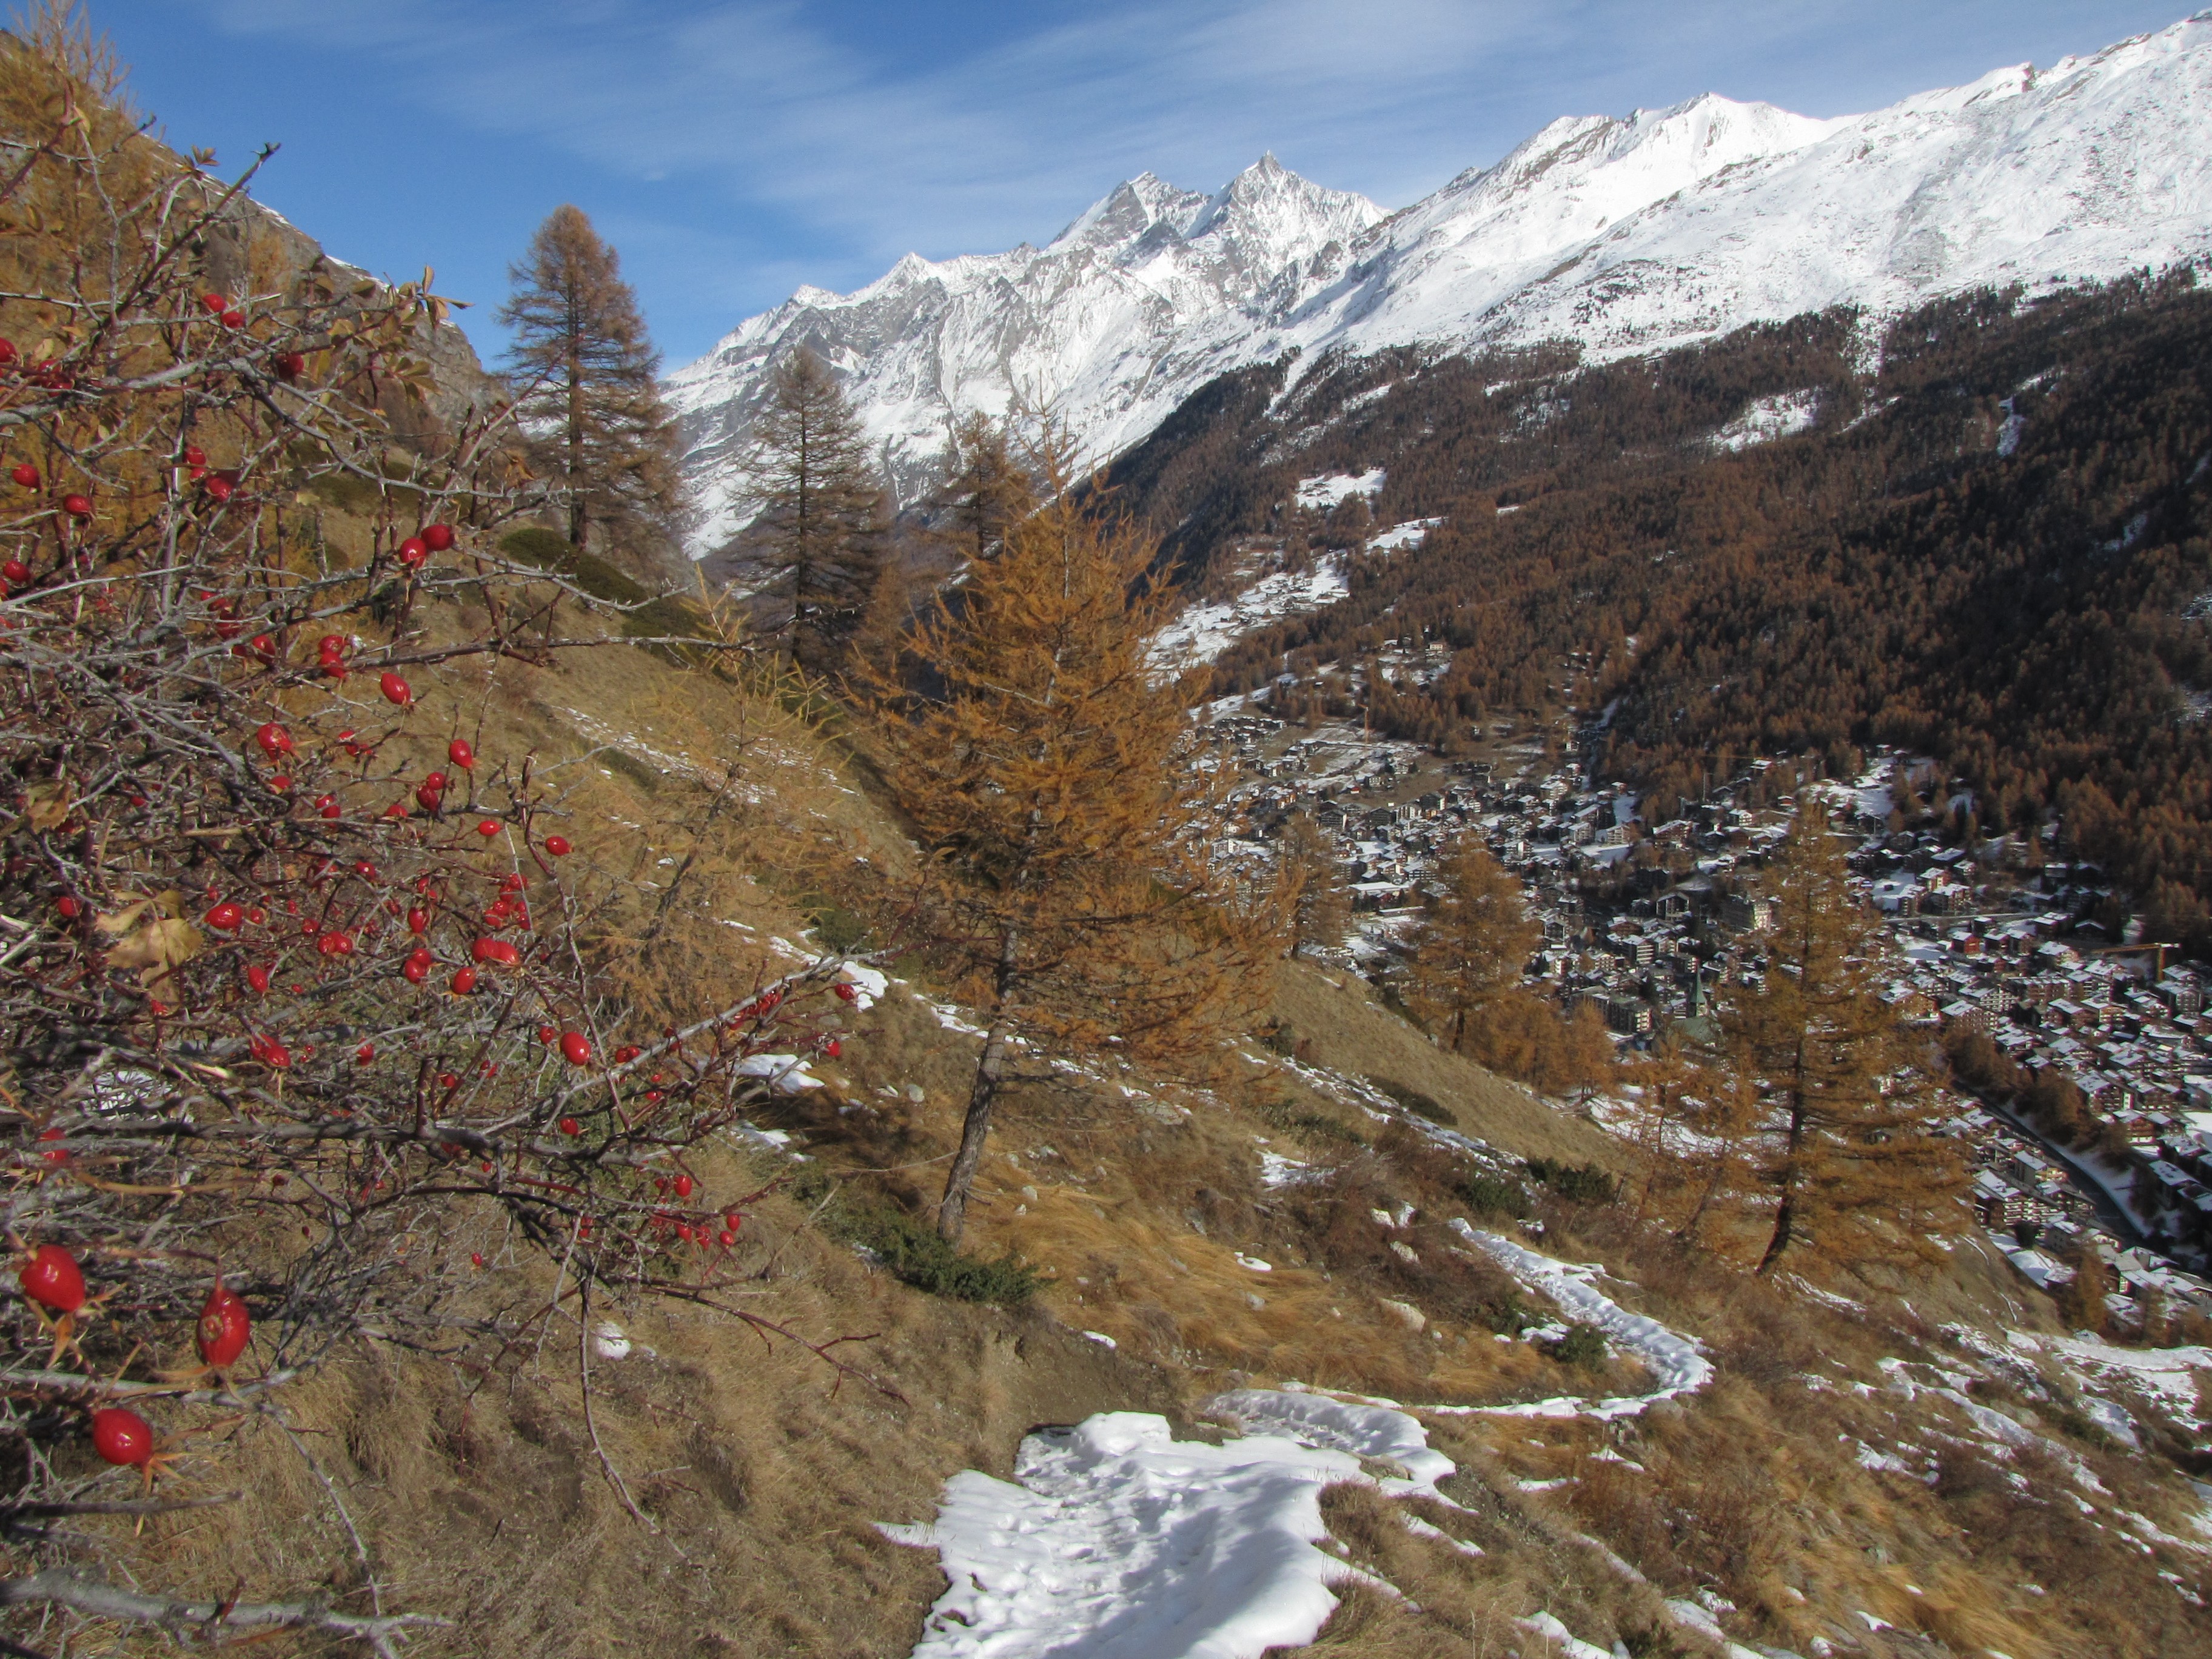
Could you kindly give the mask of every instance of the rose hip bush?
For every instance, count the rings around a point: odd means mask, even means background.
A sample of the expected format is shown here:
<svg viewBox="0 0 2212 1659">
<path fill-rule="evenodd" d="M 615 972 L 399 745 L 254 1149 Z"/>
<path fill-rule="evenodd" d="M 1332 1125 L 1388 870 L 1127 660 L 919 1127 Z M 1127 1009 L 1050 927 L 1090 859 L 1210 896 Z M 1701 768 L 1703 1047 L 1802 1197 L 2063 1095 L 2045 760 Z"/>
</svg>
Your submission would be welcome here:
<svg viewBox="0 0 2212 1659">
<path fill-rule="evenodd" d="M 0 1498 L 79 1494 L 106 1463 L 152 1474 L 167 1455 L 176 1399 L 252 1400 L 357 1332 L 429 1349 L 513 1341 L 547 1310 L 542 1285 L 526 1313 L 477 1294 L 486 1249 L 549 1254 L 570 1286 L 708 1292 L 752 1194 L 710 1189 L 686 1157 L 776 1084 L 762 1054 L 818 1052 L 838 964 L 826 962 L 681 1025 L 640 1030 L 595 969 L 590 842 L 520 759 L 495 757 L 435 722 L 418 698 L 454 659 L 549 648 L 530 599 L 550 579 L 500 559 L 495 536 L 534 503 L 500 406 L 434 409 L 430 349 L 445 307 L 424 284 L 380 287 L 323 262 L 276 259 L 285 244 L 241 193 L 77 106 L 44 139 L 0 143 L 0 258 L 9 295 L 0 305 L 0 1197 L 18 1290 L 14 1363 L 0 1373 Z M 461 599 L 490 627 L 460 638 Z"/>
</svg>

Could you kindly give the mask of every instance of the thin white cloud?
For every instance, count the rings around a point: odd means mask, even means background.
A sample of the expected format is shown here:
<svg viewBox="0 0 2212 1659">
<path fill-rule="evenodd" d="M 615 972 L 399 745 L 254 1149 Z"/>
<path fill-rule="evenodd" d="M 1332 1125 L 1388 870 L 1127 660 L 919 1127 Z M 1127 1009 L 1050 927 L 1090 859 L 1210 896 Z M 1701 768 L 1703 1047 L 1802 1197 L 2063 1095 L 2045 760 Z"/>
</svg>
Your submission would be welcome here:
<svg viewBox="0 0 2212 1659">
<path fill-rule="evenodd" d="M 374 53 L 392 62 L 423 111 L 565 149 L 621 177 L 702 179 L 734 204 L 769 204 L 795 214 L 869 255 L 1000 246 L 1062 222 L 1114 179 L 1147 167 L 1210 187 L 1271 146 L 1311 167 L 1386 149 L 1456 82 L 1474 96 L 1495 55 L 1557 33 L 1544 8 L 1447 0 L 1236 0 L 1105 9 L 915 75 L 824 36 L 794 4 L 736 3 L 678 15 L 605 0 L 555 7 L 480 0 L 221 0 L 215 15 L 225 28 Z M 1422 164 L 1431 183 L 1463 158 L 1430 156 Z"/>
<path fill-rule="evenodd" d="M 1787 63 L 1798 88 L 1822 87 L 1823 49 L 1856 63 L 1887 35 L 1892 61 L 1928 7 L 1918 0 L 1187 0 L 1111 4 L 918 68 L 828 31 L 796 0 L 738 0 L 709 4 L 590 0 L 204 0 L 222 27 L 370 55 L 388 64 L 416 107 L 398 118 L 459 122 L 566 151 L 613 178 L 699 191 L 699 212 L 658 234 L 676 264 L 705 270 L 726 245 L 710 222 L 772 216 L 814 246 L 816 279 L 872 276 L 909 248 L 938 256 L 1043 239 L 1119 179 L 1148 167 L 1191 187 L 1213 187 L 1269 148 L 1307 176 L 1398 206 L 1560 114 L 1600 112 L 1713 90 L 1752 96 Z M 1951 0 L 1952 34 L 1968 15 L 2053 18 L 2082 13 L 2086 0 Z M 1889 61 L 1887 98 L 1941 82 Z M 1955 79 L 2001 61 L 1994 46 L 1949 67 Z"/>
</svg>

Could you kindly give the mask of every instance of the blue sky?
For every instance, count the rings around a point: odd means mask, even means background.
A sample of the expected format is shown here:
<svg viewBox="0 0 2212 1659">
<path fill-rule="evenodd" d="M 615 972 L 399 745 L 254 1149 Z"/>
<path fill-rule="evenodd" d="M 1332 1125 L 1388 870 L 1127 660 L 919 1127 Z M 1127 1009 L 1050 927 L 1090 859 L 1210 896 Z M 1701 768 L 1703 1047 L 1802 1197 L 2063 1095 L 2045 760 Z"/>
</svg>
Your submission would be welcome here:
<svg viewBox="0 0 2212 1659">
<path fill-rule="evenodd" d="M 1862 110 L 2027 59 L 2042 65 L 2185 15 L 2177 0 L 1180 0 L 1175 3 L 887 0 L 93 0 L 92 18 L 132 66 L 135 93 L 174 144 L 211 146 L 233 167 L 264 140 L 282 142 L 256 192 L 343 258 L 397 276 L 435 265 L 441 292 L 478 303 L 461 320 L 488 356 L 501 345 L 489 315 L 506 292 L 506 268 L 552 207 L 574 201 L 617 248 L 671 367 L 704 352 L 727 329 L 805 283 L 845 291 L 874 278 L 908 250 L 935 258 L 1044 240 L 1118 180 L 1147 168 L 1187 188 L 1214 189 L 1266 150 L 1313 179 L 1400 207 L 1559 116 L 1662 106 L 1708 90 L 1823 116 Z"/>
</svg>

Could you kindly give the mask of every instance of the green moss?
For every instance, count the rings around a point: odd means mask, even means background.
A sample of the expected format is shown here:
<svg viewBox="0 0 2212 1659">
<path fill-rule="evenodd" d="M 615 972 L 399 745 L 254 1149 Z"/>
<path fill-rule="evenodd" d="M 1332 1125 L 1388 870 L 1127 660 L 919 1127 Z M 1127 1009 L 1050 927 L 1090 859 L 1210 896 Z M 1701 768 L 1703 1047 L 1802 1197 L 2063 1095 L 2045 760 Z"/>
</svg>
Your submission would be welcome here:
<svg viewBox="0 0 2212 1659">
<path fill-rule="evenodd" d="M 609 770 L 649 793 L 658 791 L 661 775 L 641 760 L 618 747 L 607 747 L 598 751 L 594 758 Z"/>
<path fill-rule="evenodd" d="M 332 472 L 318 476 L 307 485 L 308 492 L 319 500 L 345 513 L 362 518 L 374 518 L 387 494 L 403 515 L 418 507 L 422 498 L 420 491 L 408 486 L 388 485 L 381 490 L 374 481 L 350 474 Z"/>
<path fill-rule="evenodd" d="M 869 926 L 861 917 L 837 904 L 825 902 L 813 906 L 809 913 L 816 940 L 825 951 L 839 952 L 850 951 L 869 936 Z"/>
<path fill-rule="evenodd" d="M 1425 1092 L 1387 1078 L 1371 1076 L 1366 1080 L 1402 1108 L 1431 1121 L 1449 1127 L 1457 1127 L 1457 1119 L 1447 1106 Z"/>
<path fill-rule="evenodd" d="M 1299 1109 L 1292 1100 L 1277 1097 L 1261 1100 L 1255 1108 L 1257 1115 L 1272 1128 L 1312 1140 L 1331 1141 L 1353 1146 L 1364 1146 L 1368 1143 L 1356 1130 L 1322 1114 Z"/>
<path fill-rule="evenodd" d="M 564 576 L 591 597 L 619 605 L 639 605 L 651 598 L 647 588 L 608 562 L 589 552 L 573 548 L 568 541 L 555 532 L 538 526 L 527 526 L 510 532 L 499 544 L 501 551 L 514 560 Z"/>
</svg>

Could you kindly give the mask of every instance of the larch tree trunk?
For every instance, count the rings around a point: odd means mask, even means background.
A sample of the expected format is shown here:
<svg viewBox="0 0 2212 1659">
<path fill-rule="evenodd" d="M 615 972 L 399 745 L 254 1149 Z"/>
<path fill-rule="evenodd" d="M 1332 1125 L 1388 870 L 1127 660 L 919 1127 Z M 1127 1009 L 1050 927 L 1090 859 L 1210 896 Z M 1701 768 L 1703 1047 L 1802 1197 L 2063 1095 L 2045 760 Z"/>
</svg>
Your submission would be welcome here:
<svg viewBox="0 0 2212 1659">
<path fill-rule="evenodd" d="M 584 485 L 585 468 L 584 449 L 585 441 L 584 372 L 582 359 L 582 325 L 580 317 L 572 318 L 569 333 L 567 389 L 569 504 L 568 538 L 572 546 L 581 551 L 587 533 L 587 514 Z"/>
<path fill-rule="evenodd" d="M 988 1139 L 992 1113 L 1002 1076 L 1012 1025 L 1006 1011 L 1018 964 L 1018 939 L 1016 930 L 1008 927 L 1002 939 L 997 975 L 994 1015 L 979 1059 L 963 1121 L 961 1142 L 949 1173 L 939 1213 L 938 1229 L 940 1237 L 957 1247 L 963 1231 L 967 1204 Z"/>
</svg>

